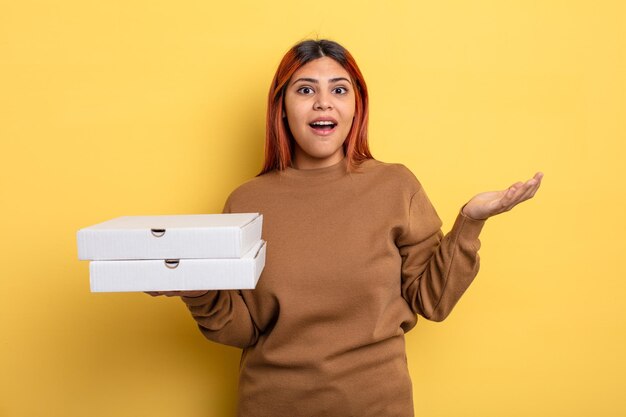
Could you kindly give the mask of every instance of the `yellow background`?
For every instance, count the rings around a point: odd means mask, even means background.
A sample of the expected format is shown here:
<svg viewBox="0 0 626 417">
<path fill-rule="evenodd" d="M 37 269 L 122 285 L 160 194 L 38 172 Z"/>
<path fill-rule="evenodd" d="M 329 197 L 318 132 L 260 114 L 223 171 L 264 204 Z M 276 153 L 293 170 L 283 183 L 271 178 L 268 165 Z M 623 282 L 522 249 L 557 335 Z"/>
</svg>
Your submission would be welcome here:
<svg viewBox="0 0 626 417">
<path fill-rule="evenodd" d="M 117 216 L 219 212 L 229 192 L 261 169 L 266 93 L 278 62 L 289 46 L 306 37 L 334 38 L 354 54 L 367 80 L 371 95 L 371 147 L 378 160 L 405 163 L 421 180 L 448 230 L 460 206 L 478 192 L 501 189 L 542 169 L 545 180 L 535 199 L 488 221 L 481 236 L 482 271 L 449 318 L 441 324 L 423 320 L 407 336 L 408 359 L 413 380 L 416 416 L 623 416 L 626 366 L 625 242 L 626 40 L 626 7 L 622 1 L 400 1 L 388 3 L 363 1 L 176 1 L 1 1 L 0 6 L 0 245 L 2 260 L 0 287 L 0 417 L 229 416 L 234 414 L 239 351 L 204 340 L 181 301 L 140 294 L 90 294 L 87 261 L 77 261 L 76 230 Z"/>
</svg>

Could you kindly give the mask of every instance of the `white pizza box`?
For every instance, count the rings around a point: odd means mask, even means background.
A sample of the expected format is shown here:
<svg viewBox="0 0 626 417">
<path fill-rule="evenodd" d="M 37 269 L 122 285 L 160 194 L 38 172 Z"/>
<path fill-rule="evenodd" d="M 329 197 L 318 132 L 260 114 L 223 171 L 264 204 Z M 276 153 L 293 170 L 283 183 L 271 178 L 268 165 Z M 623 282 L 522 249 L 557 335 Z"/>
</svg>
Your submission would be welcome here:
<svg viewBox="0 0 626 417">
<path fill-rule="evenodd" d="M 255 288 L 265 264 L 266 248 L 265 242 L 261 240 L 240 258 L 230 259 L 225 258 L 201 259 L 132 260 L 90 261 L 90 283 L 92 292 L 123 292 L 146 291 L 197 290 L 250 289 Z"/>
<path fill-rule="evenodd" d="M 155 216 L 124 216 L 81 229 L 77 232 L 78 256 L 80 260 L 178 259 L 197 258 L 241 258 L 261 239 L 263 215 L 256 213 L 224 214 L 159 215 Z"/>
</svg>

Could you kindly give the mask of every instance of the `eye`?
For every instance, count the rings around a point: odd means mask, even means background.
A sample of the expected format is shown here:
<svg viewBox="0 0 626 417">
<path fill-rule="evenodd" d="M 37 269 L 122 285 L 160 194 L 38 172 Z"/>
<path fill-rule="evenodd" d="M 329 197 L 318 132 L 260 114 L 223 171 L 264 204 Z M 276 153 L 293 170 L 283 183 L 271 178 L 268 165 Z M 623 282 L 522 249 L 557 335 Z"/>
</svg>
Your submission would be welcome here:
<svg viewBox="0 0 626 417">
<path fill-rule="evenodd" d="M 333 90 L 334 93 L 342 95 L 345 94 L 347 94 L 348 90 L 344 87 L 335 87 Z"/>
<path fill-rule="evenodd" d="M 298 88 L 297 92 L 303 94 L 308 95 L 313 93 L 313 90 L 309 87 L 305 86 Z"/>
</svg>

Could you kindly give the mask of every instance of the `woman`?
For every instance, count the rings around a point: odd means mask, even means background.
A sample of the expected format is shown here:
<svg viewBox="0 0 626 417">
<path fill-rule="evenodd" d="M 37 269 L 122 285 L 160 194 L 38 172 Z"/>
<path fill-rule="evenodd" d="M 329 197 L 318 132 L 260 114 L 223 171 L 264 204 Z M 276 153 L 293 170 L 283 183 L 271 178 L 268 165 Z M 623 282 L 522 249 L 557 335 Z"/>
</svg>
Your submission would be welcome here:
<svg viewBox="0 0 626 417">
<path fill-rule="evenodd" d="M 267 116 L 265 165 L 260 175 L 236 189 L 227 200 L 224 212 L 261 212 L 264 216 L 264 238 L 268 243 L 266 265 L 256 290 L 164 292 L 160 294 L 181 296 L 207 339 L 243 348 L 240 373 L 238 415 L 248 417 L 345 416 L 413 416 L 412 389 L 406 362 L 404 334 L 416 325 L 417 314 L 434 321 L 444 320 L 479 271 L 479 234 L 487 218 L 505 211 L 534 195 L 540 185 L 542 173 L 524 183 L 519 182 L 502 191 L 478 194 L 461 209 L 451 231 L 443 237 L 441 222 L 418 180 L 403 165 L 382 163 L 373 159 L 367 145 L 368 98 L 366 84 L 353 58 L 341 45 L 328 40 L 308 40 L 295 45 L 282 59 L 270 89 Z"/>
</svg>

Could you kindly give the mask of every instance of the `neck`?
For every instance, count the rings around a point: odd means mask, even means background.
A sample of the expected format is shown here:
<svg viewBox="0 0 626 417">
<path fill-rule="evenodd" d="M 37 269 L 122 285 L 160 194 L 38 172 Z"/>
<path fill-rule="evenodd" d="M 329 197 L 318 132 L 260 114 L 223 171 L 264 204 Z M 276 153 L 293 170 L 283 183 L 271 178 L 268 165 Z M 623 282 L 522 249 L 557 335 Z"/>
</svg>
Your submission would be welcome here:
<svg viewBox="0 0 626 417">
<path fill-rule="evenodd" d="M 342 148 L 339 151 L 330 156 L 322 158 L 316 158 L 310 155 L 308 155 L 300 151 L 296 150 L 292 164 L 293 168 L 300 170 L 308 170 L 315 169 L 324 168 L 335 165 L 340 162 L 344 159 L 344 153 Z"/>
</svg>

